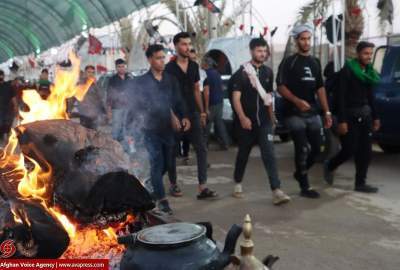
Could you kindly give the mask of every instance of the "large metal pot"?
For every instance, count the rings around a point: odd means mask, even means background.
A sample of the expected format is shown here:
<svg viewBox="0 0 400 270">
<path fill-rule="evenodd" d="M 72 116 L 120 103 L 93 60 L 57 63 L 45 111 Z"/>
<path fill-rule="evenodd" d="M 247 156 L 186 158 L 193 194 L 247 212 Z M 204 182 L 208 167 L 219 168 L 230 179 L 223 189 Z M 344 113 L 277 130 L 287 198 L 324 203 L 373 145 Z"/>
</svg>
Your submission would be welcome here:
<svg viewBox="0 0 400 270">
<path fill-rule="evenodd" d="M 236 242 L 243 228 L 233 224 L 226 238 L 223 252 L 219 251 L 215 243 L 212 239 L 212 227 L 198 224 L 184 223 L 170 223 L 151 227 L 140 231 L 140 232 L 119 238 L 119 243 L 129 246 L 123 257 L 120 266 L 121 270 L 217 270 L 222 269 L 230 263 L 230 255 L 234 253 Z"/>
</svg>

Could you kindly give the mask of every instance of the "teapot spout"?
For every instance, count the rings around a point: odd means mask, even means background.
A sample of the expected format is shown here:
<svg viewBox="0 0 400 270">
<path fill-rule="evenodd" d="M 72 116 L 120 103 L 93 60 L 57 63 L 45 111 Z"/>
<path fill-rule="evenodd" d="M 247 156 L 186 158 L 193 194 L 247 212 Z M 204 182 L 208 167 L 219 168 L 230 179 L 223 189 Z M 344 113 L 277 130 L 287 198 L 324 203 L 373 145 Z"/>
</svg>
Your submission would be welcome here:
<svg viewBox="0 0 400 270">
<path fill-rule="evenodd" d="M 220 263 L 221 267 L 226 267 L 230 262 L 230 258 L 232 254 L 234 254 L 237 241 L 239 237 L 242 232 L 242 227 L 238 225 L 234 224 L 230 229 L 226 237 L 223 251 L 220 256 Z"/>
</svg>

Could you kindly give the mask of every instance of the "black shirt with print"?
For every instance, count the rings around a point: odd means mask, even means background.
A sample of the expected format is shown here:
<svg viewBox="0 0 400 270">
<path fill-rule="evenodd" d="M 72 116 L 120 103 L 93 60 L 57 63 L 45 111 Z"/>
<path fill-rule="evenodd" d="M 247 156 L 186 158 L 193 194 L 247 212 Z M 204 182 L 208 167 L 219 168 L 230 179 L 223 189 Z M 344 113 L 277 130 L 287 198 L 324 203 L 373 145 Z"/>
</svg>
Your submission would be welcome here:
<svg viewBox="0 0 400 270">
<path fill-rule="evenodd" d="M 308 102 L 311 106 L 311 113 L 318 113 L 318 107 L 316 99 L 316 94 L 317 90 L 323 87 L 323 80 L 321 72 L 321 66 L 319 60 L 312 56 L 304 56 L 297 53 L 282 60 L 278 70 L 276 81 L 278 86 L 285 85 L 295 96 Z M 299 109 L 291 102 L 285 99 L 284 102 L 284 115 L 287 116 L 295 115 L 301 113 Z"/>
<path fill-rule="evenodd" d="M 268 110 L 264 103 L 262 99 L 255 88 L 253 87 L 247 74 L 244 70 L 242 65 L 235 73 L 232 77 L 233 83 L 232 90 L 241 92 L 241 99 L 240 99 L 243 110 L 246 116 L 251 120 L 253 125 L 257 125 L 260 126 L 269 120 Z M 253 66 L 257 72 L 259 80 L 265 90 L 269 93 L 273 91 L 273 72 L 268 66 L 262 65 L 258 68 Z M 237 117 L 234 118 L 237 120 Z"/>
<path fill-rule="evenodd" d="M 199 69 L 199 65 L 195 62 L 190 60 L 189 61 L 186 73 L 182 70 L 175 60 L 169 62 L 166 66 L 165 70 L 176 78 L 179 84 L 180 91 L 185 103 L 188 113 L 193 113 L 197 111 L 197 107 L 194 92 L 195 84 L 200 81 Z"/>
</svg>

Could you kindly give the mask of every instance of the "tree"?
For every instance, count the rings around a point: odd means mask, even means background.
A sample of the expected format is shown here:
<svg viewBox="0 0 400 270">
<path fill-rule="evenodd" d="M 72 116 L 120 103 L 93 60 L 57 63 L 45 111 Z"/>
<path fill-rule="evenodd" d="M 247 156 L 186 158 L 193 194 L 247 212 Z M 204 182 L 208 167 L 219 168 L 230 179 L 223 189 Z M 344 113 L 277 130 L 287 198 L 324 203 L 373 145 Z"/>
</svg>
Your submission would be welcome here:
<svg viewBox="0 0 400 270">
<path fill-rule="evenodd" d="M 346 0 L 345 25 L 345 48 L 346 46 L 345 57 L 347 58 L 355 56 L 355 49 L 365 28 L 364 15 L 362 11 L 361 4 L 365 1 L 359 0 Z M 308 21 L 313 15 L 323 17 L 334 0 L 314 0 L 302 7 L 299 14 L 299 22 L 304 23 Z M 391 20 L 393 12 L 393 7 L 392 0 L 377 0 L 377 6 L 379 10 L 380 26 L 383 33 L 385 29 L 388 21 L 391 25 Z"/>
</svg>

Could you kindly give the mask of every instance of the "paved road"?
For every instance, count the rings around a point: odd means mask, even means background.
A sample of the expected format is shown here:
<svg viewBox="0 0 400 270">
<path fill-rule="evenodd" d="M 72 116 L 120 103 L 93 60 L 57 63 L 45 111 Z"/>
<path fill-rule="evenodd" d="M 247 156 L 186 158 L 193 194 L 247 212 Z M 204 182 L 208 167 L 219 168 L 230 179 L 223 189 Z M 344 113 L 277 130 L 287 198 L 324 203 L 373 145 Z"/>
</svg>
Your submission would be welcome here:
<svg viewBox="0 0 400 270">
<path fill-rule="evenodd" d="M 400 155 L 389 155 L 374 150 L 373 162 L 370 171 L 369 182 L 380 187 L 380 193 L 375 195 L 366 195 L 352 192 L 354 169 L 353 164 L 349 162 L 339 169 L 334 187 L 327 186 L 322 179 L 322 168 L 319 163 L 312 169 L 311 180 L 314 187 L 321 191 L 323 197 L 317 201 L 299 197 L 297 183 L 292 179 L 293 163 L 293 144 L 276 144 L 276 150 L 279 161 L 279 168 L 284 190 L 292 196 L 293 200 L 290 204 L 278 207 L 271 205 L 271 194 L 268 189 L 266 174 L 262 166 L 258 149 L 253 149 L 244 181 L 245 199 L 236 199 L 231 196 L 233 184 L 231 179 L 236 149 L 232 148 L 227 152 L 210 151 L 209 156 L 211 167 L 209 171 L 209 182 L 220 194 L 220 199 L 213 202 L 196 201 L 196 166 L 179 166 L 179 175 L 185 195 L 180 199 L 170 198 L 177 218 L 187 221 L 210 221 L 214 224 L 215 238 L 222 242 L 227 231 L 233 223 L 241 223 L 245 214 L 250 213 L 253 220 L 256 256 L 262 258 L 268 254 L 273 254 L 281 257 L 274 269 L 279 270 L 328 270 L 336 269 L 345 270 L 396 270 L 400 269 Z"/>
</svg>

